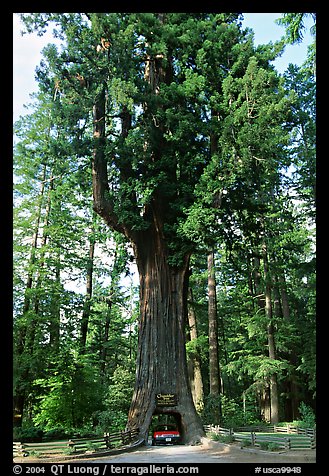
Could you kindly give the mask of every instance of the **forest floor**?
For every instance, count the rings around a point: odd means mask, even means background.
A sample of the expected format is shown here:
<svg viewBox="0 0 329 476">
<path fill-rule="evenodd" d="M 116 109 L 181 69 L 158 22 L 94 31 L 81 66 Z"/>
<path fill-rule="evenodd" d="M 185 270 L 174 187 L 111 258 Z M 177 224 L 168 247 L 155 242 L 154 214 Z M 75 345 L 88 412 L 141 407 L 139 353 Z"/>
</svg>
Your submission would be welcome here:
<svg viewBox="0 0 329 476">
<path fill-rule="evenodd" d="M 241 448 L 239 443 L 225 444 L 217 442 L 204 438 L 201 445 L 193 446 L 183 445 L 171 446 L 142 446 L 130 452 L 124 452 L 120 454 L 103 456 L 95 457 L 68 459 L 67 457 L 61 461 L 60 458 L 47 459 L 23 458 L 15 458 L 14 463 L 37 463 L 51 462 L 58 463 L 63 462 L 67 463 L 71 462 L 80 463 L 104 463 L 123 464 L 164 463 L 168 464 L 173 463 L 196 463 L 200 464 L 209 463 L 261 463 L 278 464 L 285 463 L 287 464 L 316 463 L 316 450 L 298 450 L 271 452 L 253 448 Z"/>
</svg>

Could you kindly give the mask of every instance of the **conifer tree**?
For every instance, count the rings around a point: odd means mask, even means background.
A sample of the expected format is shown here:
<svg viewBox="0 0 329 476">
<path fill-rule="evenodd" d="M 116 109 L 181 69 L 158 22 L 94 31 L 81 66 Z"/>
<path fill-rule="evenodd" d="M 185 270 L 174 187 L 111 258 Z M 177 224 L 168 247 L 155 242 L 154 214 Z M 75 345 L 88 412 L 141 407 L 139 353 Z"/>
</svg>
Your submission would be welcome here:
<svg viewBox="0 0 329 476">
<path fill-rule="evenodd" d="M 201 421 L 194 407 L 188 377 L 185 347 L 187 315 L 187 296 L 190 258 L 201 243 L 212 246 L 216 237 L 235 239 L 231 224 L 233 217 L 255 213 L 258 219 L 266 210 L 265 202 L 277 179 L 276 171 L 286 159 L 283 150 L 287 141 L 282 124 L 286 121 L 290 100 L 284 93 L 277 75 L 269 63 L 282 51 L 282 43 L 255 48 L 250 33 L 242 31 L 238 14 L 222 13 L 179 14 L 175 13 L 49 13 L 23 15 L 27 29 L 41 32 L 53 21 L 57 27 L 56 33 L 67 41 L 61 53 L 50 45 L 44 52 L 44 60 L 37 72 L 41 90 L 54 92 L 54 101 L 60 113 L 63 127 L 75 132 L 71 145 L 83 166 L 91 162 L 94 209 L 111 229 L 122 234 L 133 248 L 140 279 L 140 310 L 136 381 L 126 428 L 138 428 L 145 439 L 153 415 L 161 413 L 169 414 L 176 418 L 185 442 L 198 440 L 204 433 Z M 157 400 L 159 394 L 174 395 L 171 404 L 160 407 Z M 250 219 L 256 233 L 258 229 L 257 221 Z"/>
</svg>

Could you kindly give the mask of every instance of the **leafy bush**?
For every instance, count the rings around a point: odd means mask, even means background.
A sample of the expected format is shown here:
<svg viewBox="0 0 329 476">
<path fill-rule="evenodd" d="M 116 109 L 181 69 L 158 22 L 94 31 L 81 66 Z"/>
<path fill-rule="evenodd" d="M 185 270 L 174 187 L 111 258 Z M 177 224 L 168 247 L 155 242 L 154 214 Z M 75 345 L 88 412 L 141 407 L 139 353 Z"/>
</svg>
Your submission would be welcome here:
<svg viewBox="0 0 329 476">
<path fill-rule="evenodd" d="M 226 444 L 232 443 L 236 440 L 235 439 L 233 435 L 219 435 L 222 437 L 221 440 L 222 443 L 228 443 Z"/>
<path fill-rule="evenodd" d="M 209 395 L 204 400 L 204 407 L 201 413 L 201 417 L 204 424 L 214 424 L 219 423 L 226 428 L 234 428 L 247 425 L 257 424 L 261 423 L 255 410 L 251 412 L 251 405 L 245 412 L 243 408 L 242 402 L 238 402 L 234 399 L 231 399 L 223 395 L 216 397 Z M 215 420 L 218 419 L 218 415 L 220 415 L 220 422 Z"/>
<path fill-rule="evenodd" d="M 94 414 L 93 417 L 95 424 L 95 434 L 102 434 L 105 432 L 114 432 L 122 430 L 125 428 L 127 421 L 127 413 L 118 410 L 114 412 L 115 411 L 111 411 L 105 410 L 107 411 L 101 411 Z"/>
<path fill-rule="evenodd" d="M 66 455 L 71 455 L 75 453 L 75 448 L 69 447 L 67 447 L 63 449 L 63 453 Z"/>
<path fill-rule="evenodd" d="M 135 379 L 135 375 L 129 370 L 121 366 L 117 366 L 111 378 L 108 394 L 105 402 L 106 410 L 95 411 L 92 416 L 93 424 L 94 428 L 97 433 L 111 432 L 123 430 L 126 426 L 128 413 L 133 391 Z"/>
<path fill-rule="evenodd" d="M 34 380 L 34 384 L 40 392 L 39 403 L 35 409 L 33 420 L 35 424 L 43 427 L 48 431 L 58 428 L 62 428 L 67 432 L 73 428 L 80 428 L 89 423 L 91 414 L 95 411 L 104 408 L 103 401 L 103 387 L 97 376 L 94 368 L 87 362 L 74 355 L 64 351 L 51 373 L 46 378 Z"/>
<path fill-rule="evenodd" d="M 218 433 L 211 433 L 210 436 L 213 441 L 217 441 L 223 443 L 230 444 L 228 443 L 233 443 L 235 440 L 233 436 L 234 435 L 222 435 Z"/>
<path fill-rule="evenodd" d="M 264 450 L 274 451 L 278 451 L 280 449 L 279 445 L 275 442 L 265 441 L 261 441 L 260 443 L 259 441 L 260 448 Z"/>
<path fill-rule="evenodd" d="M 208 395 L 204 400 L 204 407 L 201 414 L 202 419 L 205 424 L 216 424 L 220 422 L 218 420 L 221 413 L 221 397 L 215 397 L 211 395 Z"/>
<path fill-rule="evenodd" d="M 44 434 L 44 438 L 50 440 L 57 440 L 66 438 L 71 436 L 71 432 L 64 429 L 65 428 L 60 427 L 56 427 L 45 432 Z"/>
<path fill-rule="evenodd" d="M 279 445 L 275 442 L 269 442 L 268 445 L 268 450 L 272 451 L 276 451 L 280 450 L 280 449 Z"/>
<path fill-rule="evenodd" d="M 266 450 L 267 450 L 269 446 L 269 442 L 265 441 L 261 441 L 260 443 L 259 441 L 259 445 L 261 449 Z"/>
<path fill-rule="evenodd" d="M 299 426 L 303 427 L 304 428 L 312 428 L 315 426 L 316 420 L 314 412 L 312 408 L 304 403 L 305 402 L 301 402 L 299 406 L 299 410 L 301 417 L 301 421 L 299 421 Z"/>
<path fill-rule="evenodd" d="M 27 442 L 33 443 L 33 442 L 37 443 L 42 441 L 43 434 L 43 430 L 37 427 L 29 427 L 27 428 L 14 428 L 13 435 L 13 440 L 16 441 L 24 442 L 29 443 Z"/>
<path fill-rule="evenodd" d="M 259 420 L 255 412 L 249 411 L 251 410 L 245 411 L 243 409 L 242 402 L 238 402 L 234 399 L 231 399 L 223 395 L 222 395 L 220 399 L 221 413 L 221 424 L 226 428 L 234 428 L 247 425 L 258 424 Z"/>
<path fill-rule="evenodd" d="M 246 438 L 242 440 L 241 443 L 241 448 L 246 447 L 247 447 L 251 446 L 252 442 L 251 444 L 251 440 L 250 440 Z"/>
<path fill-rule="evenodd" d="M 89 451 L 93 451 L 93 452 L 97 451 L 101 448 L 101 444 L 100 443 L 92 442 L 88 442 L 87 445 L 87 450 Z"/>
<path fill-rule="evenodd" d="M 28 456 L 31 456 L 37 458 L 41 457 L 41 453 L 39 451 L 33 450 L 29 450 L 27 453 Z"/>
</svg>

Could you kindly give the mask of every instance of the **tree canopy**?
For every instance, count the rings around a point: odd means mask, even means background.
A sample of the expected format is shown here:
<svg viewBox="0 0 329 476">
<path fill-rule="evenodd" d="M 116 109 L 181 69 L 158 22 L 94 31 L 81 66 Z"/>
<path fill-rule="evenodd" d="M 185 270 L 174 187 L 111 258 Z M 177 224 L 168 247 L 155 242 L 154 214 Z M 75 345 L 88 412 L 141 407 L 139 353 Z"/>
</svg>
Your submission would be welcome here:
<svg viewBox="0 0 329 476">
<path fill-rule="evenodd" d="M 147 289 L 151 265 L 168 268 L 169 277 L 183 269 L 181 294 L 184 300 L 175 320 L 169 318 L 163 325 L 173 327 L 173 335 L 183 332 L 189 361 L 197 352 L 205 391 L 204 400 L 198 411 L 205 422 L 214 415 L 209 397 L 209 355 L 206 269 L 209 250 L 214 251 L 221 410 L 222 421 L 231 422 L 232 408 L 239 408 L 242 422 L 300 418 L 299 404 L 314 406 L 315 390 L 315 86 L 314 67 L 292 65 L 280 76 L 271 63 L 284 49 L 284 41 L 255 47 L 251 30 L 242 30 L 240 13 L 37 13 L 21 15 L 27 32 L 37 31 L 41 35 L 53 24 L 55 36 L 64 40 L 62 49 L 50 44 L 43 51 L 43 59 L 36 71 L 39 86 L 31 112 L 15 123 L 14 188 L 14 304 L 15 416 L 20 423 L 33 422 L 48 431 L 60 427 L 67 431 L 125 426 L 129 411 L 135 368 L 144 368 L 140 352 L 142 323 L 151 317 L 146 309 L 151 299 Z M 300 41 L 303 18 L 285 15 L 281 22 L 287 26 L 288 41 Z M 135 259 L 140 274 L 139 299 L 135 285 L 129 278 L 129 266 Z M 159 284 L 155 301 L 163 314 L 164 290 L 175 286 L 167 277 L 169 285 Z M 197 337 L 190 332 L 187 317 L 187 303 L 196 315 Z"/>
</svg>

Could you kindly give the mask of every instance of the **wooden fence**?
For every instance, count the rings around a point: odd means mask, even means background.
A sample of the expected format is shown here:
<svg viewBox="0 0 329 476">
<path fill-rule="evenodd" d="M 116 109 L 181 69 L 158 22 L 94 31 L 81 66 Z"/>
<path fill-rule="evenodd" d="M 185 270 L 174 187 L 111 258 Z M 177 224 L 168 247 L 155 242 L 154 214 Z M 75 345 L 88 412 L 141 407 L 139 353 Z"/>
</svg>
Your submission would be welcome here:
<svg viewBox="0 0 329 476">
<path fill-rule="evenodd" d="M 213 433 L 218 435 L 229 436 L 245 445 L 250 445 L 260 447 L 264 447 L 271 443 L 278 449 L 291 450 L 316 449 L 316 434 L 315 429 L 303 429 L 290 425 L 283 427 L 273 425 L 264 427 L 242 427 L 234 429 L 229 429 L 218 426 L 211 425 L 207 425 L 204 427 L 206 432 Z"/>
<path fill-rule="evenodd" d="M 95 438 L 73 438 L 69 440 L 64 440 L 51 442 L 31 443 L 13 442 L 13 453 L 14 457 L 21 456 L 27 456 L 46 457 L 75 454 L 91 453 L 104 450 L 103 451 L 120 446 L 128 445 L 135 440 L 139 433 L 138 429 L 128 431 L 122 431 L 110 433 L 105 433 L 103 437 Z"/>
</svg>

